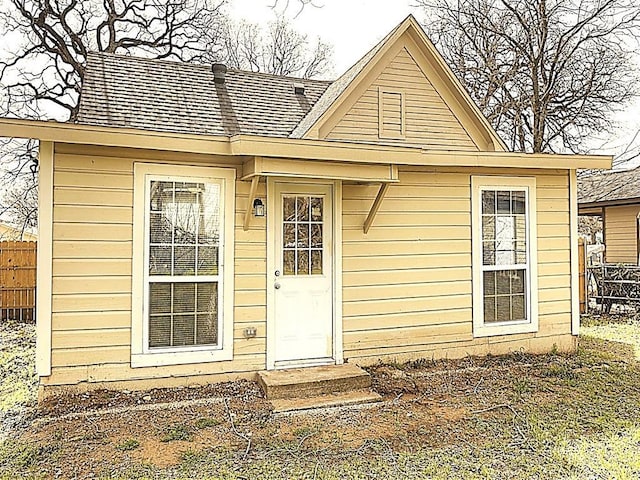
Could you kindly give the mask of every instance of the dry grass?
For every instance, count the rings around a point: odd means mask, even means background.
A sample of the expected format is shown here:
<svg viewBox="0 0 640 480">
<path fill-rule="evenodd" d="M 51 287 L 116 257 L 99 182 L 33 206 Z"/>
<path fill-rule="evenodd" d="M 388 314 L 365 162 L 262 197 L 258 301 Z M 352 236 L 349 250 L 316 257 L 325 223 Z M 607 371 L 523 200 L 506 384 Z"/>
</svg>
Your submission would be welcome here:
<svg viewBox="0 0 640 480">
<path fill-rule="evenodd" d="M 35 372 L 35 325 L 19 323 L 11 321 L 0 321 L 0 441 L 9 433 L 11 429 L 21 422 L 25 414 L 35 407 L 37 399 L 37 376 Z"/>
<path fill-rule="evenodd" d="M 462 479 L 573 479 L 596 478 L 635 479 L 640 478 L 640 421 L 637 414 L 640 404 L 640 364 L 635 360 L 632 346 L 586 335 L 577 354 L 535 356 L 516 353 L 507 356 L 380 366 L 371 369 L 377 390 L 385 396 L 385 402 L 374 407 L 337 409 L 292 415 L 272 415 L 266 403 L 255 394 L 229 395 L 225 401 L 156 410 L 132 411 L 116 414 L 80 416 L 57 421 L 34 423 L 14 439 L 0 444 L 0 478 L 87 478 L 338 479 L 405 478 Z M 586 330 L 593 336 L 600 330 Z"/>
</svg>

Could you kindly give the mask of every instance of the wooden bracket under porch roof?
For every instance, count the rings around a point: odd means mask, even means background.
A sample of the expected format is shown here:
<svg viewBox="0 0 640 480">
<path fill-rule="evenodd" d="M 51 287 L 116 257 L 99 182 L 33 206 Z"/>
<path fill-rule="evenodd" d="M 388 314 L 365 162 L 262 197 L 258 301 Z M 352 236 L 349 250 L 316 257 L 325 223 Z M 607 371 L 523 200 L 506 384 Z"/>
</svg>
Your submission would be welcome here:
<svg viewBox="0 0 640 480">
<path fill-rule="evenodd" d="M 399 182 L 398 173 L 398 166 L 393 164 L 371 164 L 309 160 L 258 157 L 254 157 L 243 164 L 242 181 L 251 180 L 251 184 L 247 206 L 245 213 L 243 226 L 244 230 L 248 230 L 251 217 L 251 211 L 260 177 L 273 177 L 304 178 L 352 181 L 362 183 L 380 183 L 380 188 L 363 225 L 363 233 L 368 233 L 390 184 Z"/>
</svg>

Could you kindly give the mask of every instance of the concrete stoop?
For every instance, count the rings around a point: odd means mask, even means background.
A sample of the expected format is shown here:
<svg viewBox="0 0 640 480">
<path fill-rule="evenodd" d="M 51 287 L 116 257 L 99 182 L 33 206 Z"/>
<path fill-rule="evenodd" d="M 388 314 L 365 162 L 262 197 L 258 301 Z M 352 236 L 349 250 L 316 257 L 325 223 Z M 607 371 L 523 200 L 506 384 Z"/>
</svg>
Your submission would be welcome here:
<svg viewBox="0 0 640 480">
<path fill-rule="evenodd" d="M 307 409 L 361 404 L 380 401 L 382 397 L 371 390 L 371 377 L 367 372 L 352 364 L 345 364 L 259 372 L 258 377 L 259 383 L 274 408 L 274 412 L 282 412 Z"/>
</svg>

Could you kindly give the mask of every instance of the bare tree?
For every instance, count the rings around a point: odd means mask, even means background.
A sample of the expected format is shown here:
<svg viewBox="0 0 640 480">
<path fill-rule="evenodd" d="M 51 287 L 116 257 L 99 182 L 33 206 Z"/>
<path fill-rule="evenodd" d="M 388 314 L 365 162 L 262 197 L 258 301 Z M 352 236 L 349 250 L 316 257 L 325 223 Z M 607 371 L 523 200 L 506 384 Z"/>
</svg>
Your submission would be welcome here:
<svg viewBox="0 0 640 480">
<path fill-rule="evenodd" d="M 276 10 L 281 9 L 282 12 L 287 11 L 291 7 L 293 3 L 297 4 L 298 10 L 295 17 L 299 16 L 307 6 L 311 6 L 317 8 L 321 8 L 323 5 L 320 3 L 313 0 L 272 0 L 271 9 Z"/>
<path fill-rule="evenodd" d="M 637 43 L 634 36 L 640 27 L 640 8 L 634 0 L 417 0 L 427 15 L 426 29 L 451 66 L 490 121 L 512 149 L 532 152 L 585 151 L 591 135 L 612 131 L 611 114 L 624 106 L 636 93 L 637 74 L 632 59 Z"/>
<path fill-rule="evenodd" d="M 85 72 L 87 52 L 94 51 L 198 62 L 228 61 L 232 66 L 286 75 L 297 74 L 307 77 L 316 76 L 326 72 L 331 49 L 319 40 L 312 49 L 306 37 L 294 31 L 284 19 L 277 19 L 264 34 L 257 25 L 233 25 L 224 14 L 228 0 L 0 0 L 0 110 L 0 115 L 27 118 L 51 118 L 74 121 L 78 112 L 78 99 Z M 35 197 L 37 182 L 37 146 L 35 142 L 15 139 L 0 141 L 0 183 L 14 186 L 0 198 L 0 216 L 11 216 L 15 223 L 31 226 L 36 222 Z M 303 5 L 311 2 L 300 0 Z"/>
<path fill-rule="evenodd" d="M 24 40 L 21 46 L 12 45 L 12 51 L 5 54 L 0 66 L 0 77 L 4 85 L 6 96 L 2 113 L 29 112 L 36 115 L 51 111 L 54 105 L 57 117 L 74 119 L 77 113 L 78 104 L 77 100 L 83 78 L 87 51 L 94 51 L 137 55 L 157 58 L 174 58 L 189 61 L 213 45 L 219 45 L 218 37 L 222 23 L 221 8 L 227 0 L 8 0 L 0 13 L 0 28 L 4 35 L 10 34 Z"/>
<path fill-rule="evenodd" d="M 225 46 L 222 59 L 229 67 L 258 72 L 264 72 L 279 75 L 288 75 L 309 78 L 325 75 L 329 72 L 332 53 L 332 48 L 318 37 L 314 43 L 309 41 L 307 35 L 296 32 L 285 16 L 279 16 L 265 28 L 258 25 L 245 22 L 235 23 L 229 21 L 226 26 L 224 38 Z M 215 52 L 208 57 L 214 59 L 218 56 Z"/>
<path fill-rule="evenodd" d="M 0 37 L 5 47 L 0 53 L 1 114 L 26 118 L 51 118 L 74 121 L 78 111 L 78 98 L 83 78 L 87 52 L 94 51 L 138 55 L 157 58 L 171 58 L 190 60 L 220 43 L 218 37 L 224 18 L 221 9 L 227 0 L 6 0 L 0 4 Z M 0 144 L 0 182 L 9 186 L 0 200 L 0 216 L 8 217 L 16 224 L 29 227 L 35 225 L 37 216 L 37 146 L 35 141 L 7 139 Z"/>
</svg>

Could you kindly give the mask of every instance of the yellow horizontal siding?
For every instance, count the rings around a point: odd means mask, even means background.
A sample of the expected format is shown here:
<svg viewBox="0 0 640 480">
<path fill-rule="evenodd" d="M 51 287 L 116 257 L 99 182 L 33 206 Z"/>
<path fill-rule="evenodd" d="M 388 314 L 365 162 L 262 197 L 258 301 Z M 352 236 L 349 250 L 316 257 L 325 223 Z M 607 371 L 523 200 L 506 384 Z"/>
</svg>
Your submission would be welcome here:
<svg viewBox="0 0 640 480">
<path fill-rule="evenodd" d="M 640 207 L 636 205 L 629 206 L 605 207 L 604 224 L 604 237 L 606 261 L 609 263 L 629 263 L 636 264 L 638 260 L 637 255 L 637 216 L 640 211 Z"/>
<path fill-rule="evenodd" d="M 491 351 L 487 339 L 472 339 L 472 289 L 470 188 L 472 175 L 495 174 L 495 170 L 448 169 L 405 167 L 398 172 L 401 182 L 390 187 L 368 235 L 362 233 L 362 223 L 377 193 L 375 186 L 344 185 L 343 269 L 344 327 L 349 334 L 345 341 L 345 356 L 360 359 L 378 355 L 389 356 L 430 351 L 435 347 L 455 350 L 464 347 L 484 353 Z M 537 189 L 538 267 L 540 331 L 521 338 L 551 338 L 570 333 L 570 265 L 568 177 L 565 172 L 544 172 L 524 170 L 515 172 L 499 171 L 503 174 L 536 176 Z M 438 324 L 450 331 L 442 336 L 429 333 Z"/>
<path fill-rule="evenodd" d="M 208 164 L 221 165 L 220 161 L 211 162 L 211 157 L 176 154 L 169 158 L 161 153 L 124 151 L 116 149 L 89 147 L 86 152 L 78 147 L 59 146 L 55 157 L 54 176 L 53 272 L 52 287 L 52 355 L 53 375 L 48 381 L 64 383 L 64 377 L 71 383 L 94 380 L 104 376 L 96 372 L 121 372 L 109 378 L 109 382 L 133 378 L 220 373 L 220 367 L 177 366 L 164 369 L 130 369 L 131 315 L 131 293 L 133 214 L 133 161 L 165 162 L 170 161 L 197 165 Z M 265 276 L 266 237 L 264 219 L 252 219 L 251 229 L 245 232 L 240 225 L 248 199 L 248 182 L 237 181 L 236 186 L 236 244 L 234 248 L 237 275 L 235 297 L 234 353 L 238 358 L 233 362 L 221 362 L 237 371 L 255 370 L 259 357 L 264 368 L 266 303 Z M 242 331 L 248 326 L 257 327 L 257 339 L 245 339 Z M 265 186 L 261 184 L 257 194 L 265 198 Z"/>
<path fill-rule="evenodd" d="M 557 340 L 570 331 L 569 271 L 568 182 L 565 173 L 524 170 L 517 174 L 537 176 L 539 250 L 540 330 L 537 334 L 487 340 L 471 338 L 471 255 L 470 174 L 514 174 L 508 170 L 405 168 L 400 170 L 400 184 L 391 185 L 368 235 L 362 234 L 362 225 L 378 190 L 378 185 L 345 185 L 343 191 L 343 317 L 345 358 L 363 359 L 378 355 L 391 355 L 468 347 L 470 351 L 489 352 L 492 344 L 516 345 Z M 249 372 L 264 368 L 266 347 L 266 220 L 253 218 L 248 232 L 241 227 L 248 201 L 249 182 L 236 182 L 235 252 L 234 362 L 129 369 L 130 358 L 132 213 L 133 157 L 110 155 L 120 150 L 92 149 L 93 156 L 66 146 L 55 165 L 54 213 L 52 346 L 53 374 L 48 383 L 147 381 L 223 374 Z M 175 160 L 194 164 L 207 163 L 201 157 L 175 155 Z M 248 326 L 257 327 L 257 338 L 244 339 L 244 330 Z M 154 153 L 136 151 L 136 156 L 154 162 Z M 264 184 L 259 184 L 258 196 L 265 198 Z"/>
<path fill-rule="evenodd" d="M 374 142 L 380 140 L 379 123 L 379 89 L 404 92 L 404 114 L 405 132 L 404 139 L 398 142 L 421 145 L 434 149 L 446 149 L 457 148 L 463 150 L 478 150 L 470 137 L 406 49 L 402 49 L 377 78 L 333 128 L 327 137 L 331 139 L 356 140 Z M 399 113 L 387 109 L 384 115 L 385 124 L 400 124 Z"/>
</svg>

